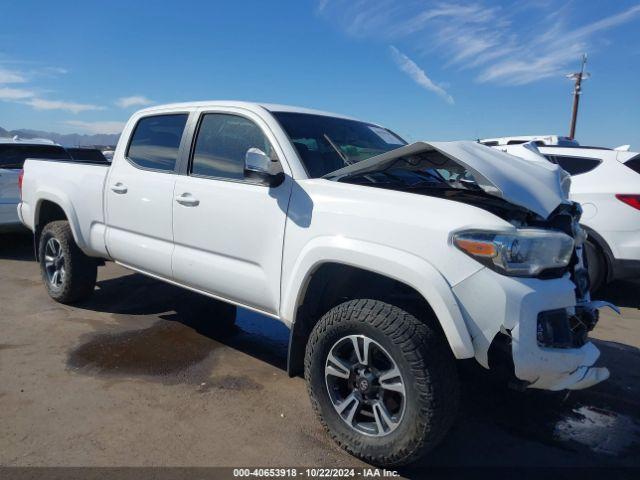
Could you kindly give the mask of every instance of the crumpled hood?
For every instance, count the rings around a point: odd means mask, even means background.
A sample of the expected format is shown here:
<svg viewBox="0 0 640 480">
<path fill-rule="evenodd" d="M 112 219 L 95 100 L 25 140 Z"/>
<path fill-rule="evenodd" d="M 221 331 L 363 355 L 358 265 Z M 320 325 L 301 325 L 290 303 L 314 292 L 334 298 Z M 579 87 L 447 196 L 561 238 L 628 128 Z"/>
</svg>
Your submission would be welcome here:
<svg viewBox="0 0 640 480">
<path fill-rule="evenodd" d="M 545 219 L 562 203 L 568 202 L 570 179 L 569 175 L 557 165 L 546 160 L 533 144 L 520 145 L 522 152 L 517 152 L 522 158 L 470 141 L 456 141 L 454 142 L 417 142 L 367 159 L 327 174 L 325 178 L 337 180 L 347 175 L 359 174 L 381 170 L 389 166 L 400 157 L 409 156 L 433 150 L 438 151 L 462 166 L 471 173 L 478 184 L 485 192 L 532 211 Z"/>
</svg>

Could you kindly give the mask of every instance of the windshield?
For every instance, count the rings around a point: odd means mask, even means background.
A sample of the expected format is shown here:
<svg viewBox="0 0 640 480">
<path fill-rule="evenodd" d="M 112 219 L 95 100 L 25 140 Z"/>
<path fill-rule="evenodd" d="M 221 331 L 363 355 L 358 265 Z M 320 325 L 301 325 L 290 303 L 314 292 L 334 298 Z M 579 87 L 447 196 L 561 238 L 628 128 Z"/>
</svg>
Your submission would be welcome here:
<svg viewBox="0 0 640 480">
<path fill-rule="evenodd" d="M 286 112 L 272 112 L 287 134 L 297 151 L 310 177 L 317 178 L 343 167 L 400 147 L 407 144 L 404 140 L 389 130 L 372 124 L 346 119 L 320 115 Z"/>
<path fill-rule="evenodd" d="M 32 145 L 24 144 L 9 143 L 5 144 L 0 144 L 0 168 L 9 169 L 19 169 L 23 168 L 24 163 L 27 158 L 34 158 L 57 159 L 69 160 L 70 157 L 63 147 L 54 145 Z"/>
</svg>

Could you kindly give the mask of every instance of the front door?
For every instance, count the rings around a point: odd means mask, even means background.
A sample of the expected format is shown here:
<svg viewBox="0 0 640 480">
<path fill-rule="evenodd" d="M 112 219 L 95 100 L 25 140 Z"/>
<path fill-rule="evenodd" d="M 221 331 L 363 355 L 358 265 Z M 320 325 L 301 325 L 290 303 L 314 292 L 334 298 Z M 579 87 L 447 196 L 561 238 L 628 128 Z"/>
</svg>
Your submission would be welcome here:
<svg viewBox="0 0 640 480">
<path fill-rule="evenodd" d="M 187 174 L 177 178 L 173 206 L 173 221 L 175 245 L 173 256 L 174 278 L 180 282 L 222 298 L 274 314 L 278 312 L 282 252 L 287 205 L 291 189 L 291 179 L 287 174 L 283 183 L 275 188 L 249 181 L 244 174 L 244 159 L 248 148 L 258 148 L 271 155 L 275 155 L 274 142 L 260 125 L 262 121 L 254 115 L 227 112 L 202 113 L 196 132 Z"/>
</svg>

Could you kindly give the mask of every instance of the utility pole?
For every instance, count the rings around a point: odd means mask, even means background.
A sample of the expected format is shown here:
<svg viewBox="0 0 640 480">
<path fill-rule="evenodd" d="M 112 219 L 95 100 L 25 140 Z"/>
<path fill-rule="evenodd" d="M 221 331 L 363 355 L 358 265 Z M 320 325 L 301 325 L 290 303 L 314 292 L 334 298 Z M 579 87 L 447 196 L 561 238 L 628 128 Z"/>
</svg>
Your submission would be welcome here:
<svg viewBox="0 0 640 480">
<path fill-rule="evenodd" d="M 566 75 L 566 77 L 574 80 L 575 84 L 573 94 L 573 102 L 569 136 L 570 139 L 574 139 L 575 135 L 576 124 L 579 104 L 579 100 L 581 93 L 582 80 L 589 78 L 590 74 L 584 71 L 587 60 L 587 56 L 585 52 L 582 57 L 581 70 L 577 72 Z"/>
</svg>

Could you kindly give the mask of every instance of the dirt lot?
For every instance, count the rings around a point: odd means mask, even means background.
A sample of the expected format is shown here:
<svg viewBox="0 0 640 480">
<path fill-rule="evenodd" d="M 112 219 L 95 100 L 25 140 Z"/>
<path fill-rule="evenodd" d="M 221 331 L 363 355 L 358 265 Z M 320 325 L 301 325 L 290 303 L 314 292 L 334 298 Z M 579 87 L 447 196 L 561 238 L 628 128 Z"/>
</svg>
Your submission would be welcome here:
<svg viewBox="0 0 640 480">
<path fill-rule="evenodd" d="M 245 311 L 240 312 L 237 330 L 228 336 L 216 333 L 208 299 L 144 277 L 111 264 L 99 270 L 98 290 L 89 301 L 71 308 L 49 300 L 32 257 L 29 237 L 3 236 L 0 245 L 0 466 L 363 466 L 359 462 L 334 446 L 314 417 L 302 378 L 288 378 L 285 370 L 288 330 L 276 321 Z M 532 391 L 523 393 L 495 389 L 468 371 L 464 376 L 462 412 L 447 440 L 422 464 L 426 466 L 640 466 L 640 297 L 637 283 L 615 283 L 602 295 L 624 307 L 622 319 L 605 312 L 594 333 L 602 360 L 611 370 L 611 380 L 589 390 L 563 395 Z"/>
</svg>

